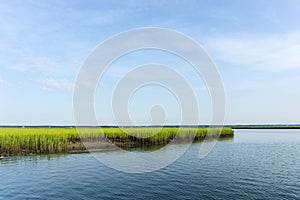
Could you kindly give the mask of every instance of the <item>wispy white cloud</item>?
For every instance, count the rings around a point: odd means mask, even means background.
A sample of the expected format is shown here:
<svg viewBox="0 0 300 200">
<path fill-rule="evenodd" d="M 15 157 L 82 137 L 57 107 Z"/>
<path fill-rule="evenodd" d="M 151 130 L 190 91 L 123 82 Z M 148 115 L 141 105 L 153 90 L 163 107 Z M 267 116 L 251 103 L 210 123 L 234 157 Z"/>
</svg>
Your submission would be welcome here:
<svg viewBox="0 0 300 200">
<path fill-rule="evenodd" d="M 229 85 L 226 89 L 227 92 L 237 92 L 240 94 L 244 92 L 246 93 L 250 91 L 254 92 L 254 91 L 258 92 L 259 91 L 264 91 L 268 90 L 271 93 L 270 91 L 273 90 L 285 92 L 289 92 L 287 91 L 293 92 L 298 90 L 299 81 L 299 77 L 296 75 L 294 76 L 289 76 L 287 77 L 283 76 L 279 78 L 270 80 L 269 79 L 265 80 L 255 81 L 256 82 L 250 81 L 252 82 L 248 81 L 233 85 Z"/>
<path fill-rule="evenodd" d="M 105 12 L 100 13 L 102 14 L 97 13 L 90 17 L 87 23 L 93 25 L 100 25 L 100 26 L 112 24 L 117 21 L 121 19 L 123 19 L 122 18 L 126 12 L 123 10 L 109 10 Z"/>
<path fill-rule="evenodd" d="M 79 63 L 73 62 L 60 62 L 55 60 L 48 57 L 24 57 L 22 63 L 17 64 L 7 67 L 10 69 L 22 72 L 37 72 L 48 75 L 69 75 L 67 74 L 73 75 L 77 72 L 77 67 L 75 66 L 79 66 Z"/>
<path fill-rule="evenodd" d="M 72 90 L 74 86 L 74 84 L 73 83 L 69 81 L 64 79 L 65 80 L 59 80 L 51 78 L 47 79 L 38 80 L 38 84 L 39 83 L 41 88 L 45 90 L 51 91 L 54 90 Z"/>
<path fill-rule="evenodd" d="M 299 54 L 300 50 L 300 32 L 297 32 L 284 35 L 275 35 L 260 37 L 254 37 L 250 35 L 226 36 L 215 37 L 211 37 L 206 40 L 205 46 L 213 56 L 215 58 L 227 63 L 237 65 L 243 66 L 247 66 L 251 67 L 255 69 L 273 71 L 285 70 L 294 69 L 300 69 L 300 58 Z"/>
<path fill-rule="evenodd" d="M 6 85 L 7 83 L 7 81 L 0 79 L 0 87 Z"/>
<path fill-rule="evenodd" d="M 10 67 L 8 68 L 13 69 L 19 71 L 27 72 L 30 71 L 43 71 L 47 69 L 48 68 L 57 68 L 58 66 L 58 64 L 52 60 L 47 57 L 25 57 L 24 59 L 24 63 L 20 64 L 17 64 Z"/>
</svg>

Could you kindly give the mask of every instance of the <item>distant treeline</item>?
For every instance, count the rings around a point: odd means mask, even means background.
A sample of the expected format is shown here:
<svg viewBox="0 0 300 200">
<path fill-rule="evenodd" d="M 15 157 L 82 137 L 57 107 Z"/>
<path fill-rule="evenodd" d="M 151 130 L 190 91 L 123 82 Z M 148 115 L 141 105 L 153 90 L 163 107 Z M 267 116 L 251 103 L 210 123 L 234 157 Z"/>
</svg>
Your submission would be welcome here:
<svg viewBox="0 0 300 200">
<path fill-rule="evenodd" d="M 233 129 L 300 129 L 300 125 L 226 125 L 226 127 L 231 127 Z"/>
<path fill-rule="evenodd" d="M 224 126 L 218 125 L 213 125 L 215 126 L 207 125 L 166 125 L 162 126 L 158 125 L 152 126 L 116 126 L 112 125 L 94 126 L 66 126 L 60 125 L 62 126 L 56 125 L 24 125 L 26 126 L 20 125 L 0 125 L 0 128 L 159 128 L 163 127 L 168 128 L 177 128 L 181 127 L 192 128 L 207 128 L 212 127 L 210 128 L 217 127 L 226 127 L 234 129 L 300 129 L 300 124 L 279 124 L 271 125 L 265 124 L 267 125 L 222 125 Z"/>
</svg>

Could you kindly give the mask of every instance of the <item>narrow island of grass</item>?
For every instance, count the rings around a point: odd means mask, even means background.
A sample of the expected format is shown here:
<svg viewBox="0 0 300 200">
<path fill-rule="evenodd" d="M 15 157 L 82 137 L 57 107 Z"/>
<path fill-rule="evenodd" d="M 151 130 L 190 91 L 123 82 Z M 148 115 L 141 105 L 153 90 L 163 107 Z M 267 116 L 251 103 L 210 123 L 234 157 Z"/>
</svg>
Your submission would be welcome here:
<svg viewBox="0 0 300 200">
<path fill-rule="evenodd" d="M 86 147 L 82 144 L 98 143 L 97 144 L 108 140 L 120 147 L 138 147 L 160 145 L 167 144 L 174 140 L 179 143 L 189 140 L 197 141 L 202 140 L 207 136 L 212 137 L 217 137 L 220 131 L 220 128 L 190 128 L 166 127 L 162 128 L 144 127 L 118 128 L 112 127 L 110 128 L 41 128 L 0 128 L 0 155 L 4 156 L 21 155 L 42 154 L 67 153 L 75 150 L 78 151 L 84 151 Z M 233 130 L 230 128 L 222 128 L 220 136 L 221 138 L 228 137 L 233 137 Z"/>
</svg>

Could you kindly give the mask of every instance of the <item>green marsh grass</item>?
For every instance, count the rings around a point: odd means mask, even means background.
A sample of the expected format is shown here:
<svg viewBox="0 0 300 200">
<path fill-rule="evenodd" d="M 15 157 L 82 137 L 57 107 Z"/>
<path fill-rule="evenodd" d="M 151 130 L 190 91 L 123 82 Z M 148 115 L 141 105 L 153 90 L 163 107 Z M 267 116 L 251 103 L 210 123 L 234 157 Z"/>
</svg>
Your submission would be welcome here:
<svg viewBox="0 0 300 200">
<path fill-rule="evenodd" d="M 112 142 L 121 146 L 123 145 L 144 146 L 167 144 L 177 135 L 178 142 L 192 139 L 193 135 L 196 131 L 195 140 L 202 140 L 208 133 L 209 128 L 179 128 L 168 127 L 162 128 L 143 127 L 123 128 L 122 129 L 113 127 L 111 128 L 32 128 L 0 128 L 0 155 L 20 155 L 41 154 L 64 153 L 71 151 L 70 144 L 85 142 L 99 141 L 108 139 Z M 228 137 L 233 136 L 233 130 L 230 128 L 222 128 L 221 133 L 221 137 Z M 210 128 L 211 137 L 214 137 L 220 129 L 216 128 Z"/>
</svg>

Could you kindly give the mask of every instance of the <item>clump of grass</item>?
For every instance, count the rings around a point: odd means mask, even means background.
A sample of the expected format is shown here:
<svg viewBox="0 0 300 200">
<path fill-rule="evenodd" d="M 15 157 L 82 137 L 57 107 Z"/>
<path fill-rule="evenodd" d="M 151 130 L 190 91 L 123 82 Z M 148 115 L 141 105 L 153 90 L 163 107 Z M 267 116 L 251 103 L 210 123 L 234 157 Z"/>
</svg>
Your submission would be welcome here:
<svg viewBox="0 0 300 200">
<path fill-rule="evenodd" d="M 0 153 L 8 155 L 21 155 L 34 153 L 39 154 L 46 154 L 63 152 L 67 152 L 67 145 L 68 141 L 73 140 L 78 137 L 76 130 L 55 129 L 39 128 L 2 128 L 0 131 Z"/>
<path fill-rule="evenodd" d="M 102 141 L 108 139 L 114 143 L 121 145 L 132 145 L 136 146 L 166 144 L 173 140 L 175 138 L 178 142 L 192 139 L 199 140 L 204 139 L 207 134 L 211 137 L 217 136 L 221 130 L 221 137 L 233 136 L 233 130 L 230 128 L 179 128 L 155 128 L 135 127 L 133 128 L 74 128 L 0 128 L 0 155 L 20 155 L 41 154 L 64 153 L 68 152 L 70 150 L 70 144 L 74 144 L 84 142 Z"/>
</svg>

